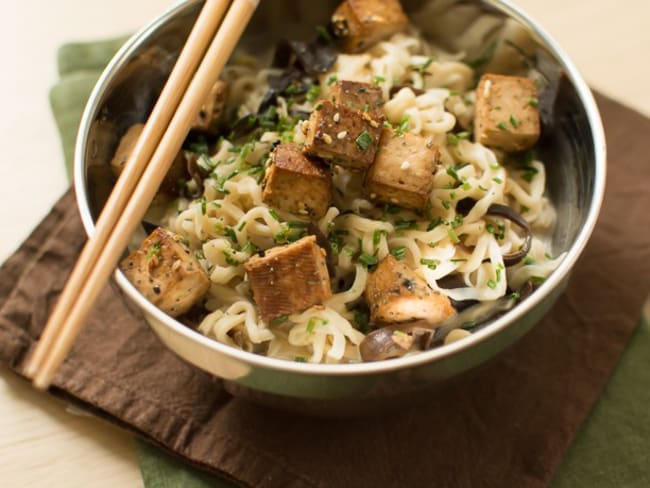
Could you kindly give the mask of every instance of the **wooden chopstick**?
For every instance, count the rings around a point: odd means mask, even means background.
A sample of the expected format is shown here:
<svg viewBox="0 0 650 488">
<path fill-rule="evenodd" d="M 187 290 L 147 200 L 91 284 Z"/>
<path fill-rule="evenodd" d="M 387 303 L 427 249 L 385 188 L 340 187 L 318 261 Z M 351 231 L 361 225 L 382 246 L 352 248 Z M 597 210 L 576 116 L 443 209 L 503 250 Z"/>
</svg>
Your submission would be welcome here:
<svg viewBox="0 0 650 488">
<path fill-rule="evenodd" d="M 33 382 L 36 387 L 43 389 L 48 387 L 56 370 L 62 362 L 79 332 L 93 304 L 115 268 L 132 235 L 138 226 L 177 153 L 180 149 L 199 110 L 222 71 L 258 4 L 259 0 L 234 0 L 179 104 L 160 141 L 124 209 L 117 219 L 101 251 L 96 251 L 97 259 L 84 270 L 86 278 L 78 292 L 73 294 L 63 310 L 55 310 L 46 327 L 54 327 L 52 346 L 47 348 L 39 367 L 34 370 Z"/>
<path fill-rule="evenodd" d="M 45 356 L 59 332 L 60 327 L 86 281 L 90 270 L 106 242 L 116 222 L 123 211 L 127 202 L 180 102 L 182 95 L 186 89 L 221 21 L 228 5 L 228 0 L 207 0 L 202 9 L 171 73 L 153 109 L 141 134 L 96 223 L 95 231 L 86 243 L 45 328 L 37 346 L 26 367 L 25 374 L 32 378 L 41 366 Z"/>
</svg>

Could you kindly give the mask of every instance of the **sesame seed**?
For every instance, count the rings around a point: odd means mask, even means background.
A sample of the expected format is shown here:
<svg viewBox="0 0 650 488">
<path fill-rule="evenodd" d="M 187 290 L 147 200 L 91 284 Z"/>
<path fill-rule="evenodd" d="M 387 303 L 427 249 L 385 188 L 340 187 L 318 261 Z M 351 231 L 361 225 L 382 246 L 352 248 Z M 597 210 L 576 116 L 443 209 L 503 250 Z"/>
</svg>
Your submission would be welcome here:
<svg viewBox="0 0 650 488">
<path fill-rule="evenodd" d="M 340 120 L 340 115 L 339 113 L 335 113 L 333 117 L 334 122 L 339 122 Z"/>
<path fill-rule="evenodd" d="M 404 170 L 408 169 L 410 166 L 410 165 L 409 161 L 403 161 L 400 166 L 401 169 Z"/>
<path fill-rule="evenodd" d="M 372 120 L 369 122 L 370 124 L 373 128 L 377 128 L 379 127 L 379 123 L 377 121 L 373 120 Z"/>
<path fill-rule="evenodd" d="M 338 133 L 337 136 L 338 139 L 344 139 L 347 135 L 347 131 L 342 131 Z"/>
<path fill-rule="evenodd" d="M 328 134 L 323 134 L 322 137 L 326 144 L 331 144 L 332 142 L 332 137 Z"/>
<path fill-rule="evenodd" d="M 490 91 L 491 87 L 491 80 L 486 80 L 485 85 L 484 83 L 483 96 L 485 97 L 489 96 Z"/>
</svg>

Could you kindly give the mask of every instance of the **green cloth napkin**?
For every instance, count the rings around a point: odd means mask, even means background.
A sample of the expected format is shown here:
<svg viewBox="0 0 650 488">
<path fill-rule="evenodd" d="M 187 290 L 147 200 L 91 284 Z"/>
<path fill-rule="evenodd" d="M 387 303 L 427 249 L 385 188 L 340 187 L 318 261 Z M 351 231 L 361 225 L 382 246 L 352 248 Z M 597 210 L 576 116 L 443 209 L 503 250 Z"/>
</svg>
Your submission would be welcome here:
<svg viewBox="0 0 650 488">
<path fill-rule="evenodd" d="M 575 441 L 553 483 L 554 488 L 631 487 L 650 487 L 650 369 L 648 365 L 648 352 L 650 348 L 650 327 L 646 316 L 641 321 L 630 344 L 603 395 Z M 68 175 L 71 175 L 74 141 L 84 105 L 103 68 L 126 39 L 122 38 L 96 42 L 67 44 L 59 50 L 58 57 L 60 80 L 50 93 L 51 105 L 61 137 Z M 144 483 L 147 488 L 194 488 L 235 486 L 230 482 L 199 471 L 147 444 L 137 441 L 138 456 Z"/>
</svg>

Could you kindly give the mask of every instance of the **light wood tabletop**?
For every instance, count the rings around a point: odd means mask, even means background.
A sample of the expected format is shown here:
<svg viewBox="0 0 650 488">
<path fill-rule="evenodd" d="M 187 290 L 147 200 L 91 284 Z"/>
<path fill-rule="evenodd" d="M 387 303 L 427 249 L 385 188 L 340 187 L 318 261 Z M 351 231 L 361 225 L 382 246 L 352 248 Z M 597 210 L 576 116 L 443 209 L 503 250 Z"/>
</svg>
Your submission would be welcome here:
<svg viewBox="0 0 650 488">
<path fill-rule="evenodd" d="M 0 180 L 3 184 L 0 194 L 0 260 L 7 258 L 45 214 L 67 187 L 60 143 L 47 99 L 49 89 L 56 81 L 56 49 L 66 41 L 92 40 L 120 35 L 136 30 L 173 3 L 168 0 L 113 0 L 109 2 L 81 0 L 58 0 L 52 3 L 41 0 L 36 7 L 33 2 L 11 2 L 4 15 L 5 21 L 0 33 L 0 44 L 5 65 L 0 76 L 0 94 L 4 115 L 0 120 L 0 132 L 3 136 L 3 160 L 0 164 Z M 53 487 L 122 487 L 143 486 L 131 436 L 94 418 L 71 412 L 65 404 L 34 390 L 7 370 L 0 369 L 0 485 L 11 487 L 49 486 Z M 650 49 L 650 3 L 646 0 L 627 0 L 623 3 L 606 0 L 519 0 L 515 3 L 538 20 L 563 47 L 592 86 L 650 116 L 650 66 L 644 61 Z"/>
</svg>

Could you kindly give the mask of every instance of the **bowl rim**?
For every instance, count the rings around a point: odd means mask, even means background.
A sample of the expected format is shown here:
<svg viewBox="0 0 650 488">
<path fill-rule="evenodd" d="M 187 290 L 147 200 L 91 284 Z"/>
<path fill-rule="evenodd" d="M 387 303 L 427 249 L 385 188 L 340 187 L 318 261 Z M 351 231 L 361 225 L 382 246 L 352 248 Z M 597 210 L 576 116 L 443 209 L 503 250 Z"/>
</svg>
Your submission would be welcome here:
<svg viewBox="0 0 650 488">
<path fill-rule="evenodd" d="M 604 197 L 606 174 L 606 144 L 603 126 L 593 94 L 573 63 L 556 41 L 532 18 L 508 0 L 477 0 L 525 25 L 557 59 L 574 87 L 586 114 L 593 138 L 594 150 L 594 188 L 585 222 L 560 264 L 530 297 L 486 327 L 472 334 L 463 340 L 409 356 L 385 361 L 342 364 L 322 364 L 302 363 L 250 353 L 222 343 L 186 326 L 163 312 L 145 298 L 129 281 L 119 269 L 115 271 L 114 278 L 122 290 L 146 313 L 176 333 L 213 351 L 249 365 L 293 374 L 323 376 L 349 376 L 372 375 L 398 370 L 412 368 L 439 361 L 471 348 L 515 324 L 529 311 L 546 299 L 567 277 L 584 249 L 594 229 Z M 90 236 L 94 233 L 95 228 L 89 205 L 84 164 L 89 133 L 97 114 L 102 94 L 112 81 L 115 74 L 130 58 L 143 41 L 152 33 L 176 15 L 199 4 L 202 0 L 181 0 L 136 33 L 118 50 L 103 72 L 92 91 L 82 116 L 75 145 L 73 174 L 76 198 L 85 232 Z"/>
</svg>

